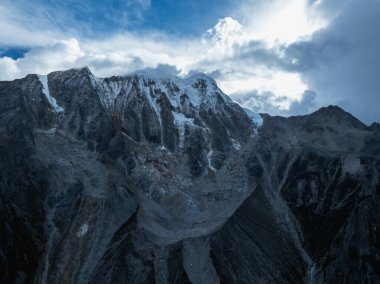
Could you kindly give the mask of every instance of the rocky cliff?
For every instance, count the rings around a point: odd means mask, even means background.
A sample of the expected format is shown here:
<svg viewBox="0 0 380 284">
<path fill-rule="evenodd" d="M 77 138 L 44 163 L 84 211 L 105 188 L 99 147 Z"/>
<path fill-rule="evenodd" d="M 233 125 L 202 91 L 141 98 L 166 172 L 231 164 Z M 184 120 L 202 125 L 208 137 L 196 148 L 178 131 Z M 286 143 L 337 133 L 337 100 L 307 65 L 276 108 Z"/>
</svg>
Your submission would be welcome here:
<svg viewBox="0 0 380 284">
<path fill-rule="evenodd" d="M 380 281 L 380 234 L 377 228 L 380 224 L 380 132 L 376 124 L 368 127 L 338 107 L 323 108 L 310 115 L 286 118 L 255 114 L 242 108 L 223 93 L 212 79 L 202 74 L 186 78 L 152 76 L 143 72 L 108 78 L 97 78 L 86 68 L 51 73 L 47 76 L 31 75 L 19 80 L 0 83 L 0 283 L 337 283 L 375 283 Z"/>
</svg>

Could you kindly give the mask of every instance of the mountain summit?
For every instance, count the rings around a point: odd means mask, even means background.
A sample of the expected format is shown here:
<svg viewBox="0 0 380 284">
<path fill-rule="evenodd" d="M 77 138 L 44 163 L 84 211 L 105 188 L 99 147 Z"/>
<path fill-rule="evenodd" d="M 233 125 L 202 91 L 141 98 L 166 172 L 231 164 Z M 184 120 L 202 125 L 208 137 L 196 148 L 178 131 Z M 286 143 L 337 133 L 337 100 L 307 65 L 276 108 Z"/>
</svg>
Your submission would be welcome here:
<svg viewBox="0 0 380 284">
<path fill-rule="evenodd" d="M 126 283 L 257 283 L 261 282 L 292 283 L 375 282 L 379 280 L 379 231 L 375 228 L 380 224 L 379 213 L 380 162 L 380 133 L 376 126 L 368 127 L 338 107 L 323 108 L 310 115 L 286 118 L 255 114 L 242 108 L 221 91 L 213 79 L 201 73 L 187 78 L 153 75 L 143 71 L 121 76 L 98 78 L 87 68 L 50 73 L 46 76 L 30 75 L 22 79 L 0 83 L 0 214 L 0 281 L 6 283 Z"/>
</svg>

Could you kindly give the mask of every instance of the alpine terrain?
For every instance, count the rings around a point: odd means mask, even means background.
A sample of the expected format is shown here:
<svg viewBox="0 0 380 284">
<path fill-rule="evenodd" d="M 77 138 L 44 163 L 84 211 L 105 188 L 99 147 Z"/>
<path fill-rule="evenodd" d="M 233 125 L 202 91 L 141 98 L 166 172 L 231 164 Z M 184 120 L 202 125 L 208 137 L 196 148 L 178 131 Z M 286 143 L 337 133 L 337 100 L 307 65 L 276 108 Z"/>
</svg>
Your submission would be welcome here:
<svg viewBox="0 0 380 284">
<path fill-rule="evenodd" d="M 98 78 L 86 68 L 51 73 L 46 76 L 30 75 L 18 80 L 0 82 L 0 283 L 380 283 L 380 124 L 367 126 L 337 106 L 324 107 L 309 115 L 285 118 L 253 113 L 241 107 L 221 91 L 214 80 L 202 73 L 185 79 L 153 75 L 143 71 L 123 76 Z"/>
</svg>

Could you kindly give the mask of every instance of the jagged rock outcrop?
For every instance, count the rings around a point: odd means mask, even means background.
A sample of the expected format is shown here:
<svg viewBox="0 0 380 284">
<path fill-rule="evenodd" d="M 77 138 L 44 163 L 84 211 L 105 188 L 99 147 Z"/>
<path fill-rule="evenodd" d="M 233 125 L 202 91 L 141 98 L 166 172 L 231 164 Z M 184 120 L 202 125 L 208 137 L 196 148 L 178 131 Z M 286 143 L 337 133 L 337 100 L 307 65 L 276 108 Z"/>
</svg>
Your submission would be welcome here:
<svg viewBox="0 0 380 284">
<path fill-rule="evenodd" d="M 173 77 L 161 78 L 140 72 L 125 76 L 98 78 L 87 68 L 50 73 L 46 76 L 31 75 L 11 82 L 0 82 L 0 281 L 6 283 L 280 283 L 379 282 L 379 208 L 380 182 L 379 178 L 380 134 L 375 124 L 368 127 L 338 107 L 327 107 L 307 116 L 284 118 L 255 114 L 243 109 L 220 90 L 212 79 L 202 74 L 183 79 Z"/>
</svg>

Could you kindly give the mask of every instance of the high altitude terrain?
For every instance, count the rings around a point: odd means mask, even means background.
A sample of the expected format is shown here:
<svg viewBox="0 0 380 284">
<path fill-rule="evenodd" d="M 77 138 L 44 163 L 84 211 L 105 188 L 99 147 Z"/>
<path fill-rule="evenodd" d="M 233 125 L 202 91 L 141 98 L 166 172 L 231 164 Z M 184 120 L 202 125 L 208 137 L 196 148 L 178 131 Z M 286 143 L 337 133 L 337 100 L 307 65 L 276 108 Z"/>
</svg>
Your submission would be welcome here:
<svg viewBox="0 0 380 284">
<path fill-rule="evenodd" d="M 202 74 L 183 79 L 173 77 L 161 78 L 141 72 L 125 76 L 98 78 L 87 68 L 51 73 L 47 76 L 29 75 L 23 79 L 0 83 L 0 283 L 292 283 L 375 283 L 380 281 L 380 125 L 376 123 L 368 127 L 338 107 L 329 106 L 309 115 L 287 118 L 256 114 L 242 108 L 223 93 L 212 79 Z"/>
</svg>

